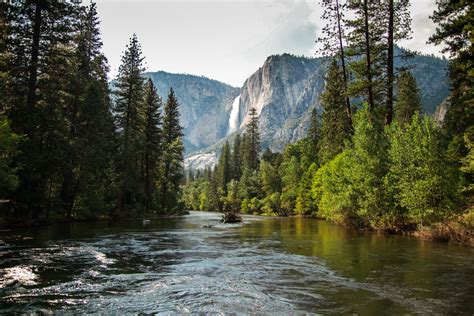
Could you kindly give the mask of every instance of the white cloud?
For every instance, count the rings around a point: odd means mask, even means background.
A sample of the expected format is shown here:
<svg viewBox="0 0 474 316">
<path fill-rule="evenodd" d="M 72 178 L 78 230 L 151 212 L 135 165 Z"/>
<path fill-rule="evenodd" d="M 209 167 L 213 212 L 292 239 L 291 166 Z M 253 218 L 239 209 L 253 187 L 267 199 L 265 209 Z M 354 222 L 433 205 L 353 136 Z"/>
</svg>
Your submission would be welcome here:
<svg viewBox="0 0 474 316">
<path fill-rule="evenodd" d="M 111 76 L 115 75 L 120 62 L 120 56 L 132 33 L 136 33 L 141 43 L 149 71 L 163 70 L 171 72 L 188 73 L 203 75 L 241 87 L 245 79 L 258 68 L 269 55 L 285 52 L 313 56 L 315 51 L 315 41 L 318 29 L 321 25 L 320 19 L 321 11 L 317 0 L 261 0 L 257 1 L 243 0 L 141 0 L 137 1 L 97 0 L 105 51 L 112 69 Z M 410 48 L 430 53 L 440 50 L 424 44 L 434 28 L 428 17 L 433 12 L 435 0 L 417 0 L 413 7 L 415 11 L 413 25 L 415 30 L 414 39 L 405 43 Z"/>
</svg>

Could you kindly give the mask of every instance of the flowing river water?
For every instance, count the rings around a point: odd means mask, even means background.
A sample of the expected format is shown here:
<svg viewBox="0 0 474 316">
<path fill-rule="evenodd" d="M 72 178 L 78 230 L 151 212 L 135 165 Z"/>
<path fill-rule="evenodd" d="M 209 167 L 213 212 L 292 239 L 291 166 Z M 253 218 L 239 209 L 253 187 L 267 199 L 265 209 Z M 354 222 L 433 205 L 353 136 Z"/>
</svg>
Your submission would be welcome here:
<svg viewBox="0 0 474 316">
<path fill-rule="evenodd" d="M 442 243 L 434 243 L 401 236 L 390 236 L 346 229 L 320 220 L 299 218 L 273 218 L 246 216 L 242 225 L 220 225 L 218 213 L 192 212 L 184 217 L 153 220 L 145 227 L 141 221 L 119 224 L 97 223 L 83 223 L 45 227 L 30 231 L 0 232 L 0 289 L 0 313 L 97 313 L 114 314 L 159 313 L 168 314 L 201 313 L 290 315 L 295 314 L 343 314 L 352 313 L 364 315 L 401 314 L 461 314 L 472 315 L 474 311 L 474 250 Z"/>
</svg>

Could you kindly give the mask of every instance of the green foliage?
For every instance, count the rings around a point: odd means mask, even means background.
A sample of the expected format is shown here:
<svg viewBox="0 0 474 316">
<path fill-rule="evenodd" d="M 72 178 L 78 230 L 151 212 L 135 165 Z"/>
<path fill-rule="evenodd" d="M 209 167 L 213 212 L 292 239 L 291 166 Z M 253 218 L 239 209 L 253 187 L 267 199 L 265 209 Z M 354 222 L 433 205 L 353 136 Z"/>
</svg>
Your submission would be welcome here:
<svg viewBox="0 0 474 316">
<path fill-rule="evenodd" d="M 280 192 L 275 192 L 265 197 L 262 202 L 262 210 L 265 214 L 270 215 L 275 215 L 282 216 L 286 215 L 282 208 L 281 201 L 281 196 Z"/>
<path fill-rule="evenodd" d="M 119 140 L 120 143 L 118 169 L 121 175 L 120 180 L 120 184 L 121 190 L 118 210 L 120 216 L 136 215 L 145 210 L 142 203 L 145 194 L 141 176 L 141 158 L 144 148 L 144 138 L 143 138 L 145 118 L 144 87 L 144 80 L 141 75 L 144 70 L 143 63 L 144 58 L 141 52 L 141 47 L 135 34 L 131 38 L 122 57 L 122 62 L 119 68 L 115 93 L 116 97 L 115 106 L 114 110 L 116 119 L 116 124 L 120 131 Z"/>
<path fill-rule="evenodd" d="M 242 167 L 241 146 L 241 138 L 240 134 L 237 134 L 234 140 L 232 153 L 231 162 L 232 179 L 239 181 L 242 174 Z"/>
<path fill-rule="evenodd" d="M 145 212 L 149 213 L 152 208 L 155 208 L 159 205 L 156 203 L 157 187 L 157 182 L 159 178 L 159 168 L 161 161 L 162 142 L 161 119 L 161 115 L 160 111 L 162 106 L 162 102 L 156 91 L 156 90 L 150 78 L 145 86 L 145 110 L 144 133 L 144 158 L 143 156 L 144 171 Z"/>
<path fill-rule="evenodd" d="M 321 138 L 318 144 L 319 150 L 319 157 L 322 163 L 328 162 L 343 150 L 345 143 L 350 139 L 351 133 L 351 125 L 345 112 L 346 102 L 342 72 L 334 59 L 330 66 L 327 74 L 325 90 L 321 96 L 321 104 L 324 109 L 322 116 Z"/>
<path fill-rule="evenodd" d="M 282 182 L 281 184 L 281 179 L 278 166 L 274 166 L 272 163 L 262 160 L 260 164 L 259 174 L 260 174 L 262 186 L 263 194 L 270 195 L 277 192 L 281 192 Z"/>
<path fill-rule="evenodd" d="M 317 215 L 317 205 L 315 201 L 311 192 L 313 180 L 314 176 L 318 169 L 317 163 L 313 163 L 304 173 L 300 182 L 298 195 L 296 201 L 296 207 L 295 212 L 299 215 Z"/>
<path fill-rule="evenodd" d="M 373 123 L 367 106 L 356 113 L 355 122 L 355 130 L 353 140 L 353 145 L 321 168 L 316 174 L 313 186 L 313 194 L 319 208 L 320 215 L 341 222 L 350 222 L 365 226 L 379 227 L 384 214 L 388 207 L 386 199 L 386 192 L 382 181 L 387 171 L 387 141 L 382 128 Z M 334 209 L 330 208 L 334 205 Z"/>
<path fill-rule="evenodd" d="M 19 136 L 11 131 L 8 120 L 4 117 L 0 116 L 0 186 L 0 198 L 6 198 L 8 195 L 10 193 L 18 187 L 19 181 L 16 168 L 13 165 L 13 161 L 17 153 L 17 148 L 18 144 L 21 139 Z"/>
<path fill-rule="evenodd" d="M 317 162 L 321 139 L 321 126 L 320 119 L 318 116 L 316 109 L 311 110 L 310 125 L 307 136 L 307 140 L 310 144 L 309 152 L 310 160 L 313 162 Z"/>
<path fill-rule="evenodd" d="M 460 1 L 441 1 L 437 2 L 438 10 L 434 12 L 432 19 L 437 25 L 436 31 L 429 40 L 436 44 L 445 44 L 443 51 L 448 52 L 451 56 L 449 71 L 449 75 L 451 83 L 451 93 L 448 100 L 449 107 L 443 123 L 447 140 L 450 142 L 449 147 L 450 159 L 456 162 L 458 166 L 463 165 L 466 169 L 466 159 L 472 159 L 468 141 L 464 142 L 463 139 L 471 134 L 474 120 L 474 48 L 473 44 L 474 24 L 474 7 L 471 1 L 462 0 Z M 464 181 L 468 183 L 472 183 L 472 174 L 467 173 L 463 173 Z M 468 200 L 472 201 L 472 186 L 471 189 L 467 188 L 467 192 Z"/>
<path fill-rule="evenodd" d="M 5 166 L 16 168 L 9 170 L 4 168 L 2 178 L 7 184 L 2 183 L 2 197 L 7 187 L 10 191 L 7 197 L 14 200 L 15 210 L 28 222 L 70 219 L 94 219 L 106 216 L 131 216 L 158 209 L 156 202 L 159 197 L 156 188 L 162 174 L 161 151 L 160 99 L 150 82 L 145 92 L 141 50 L 136 36 L 132 37 L 123 55 L 114 91 L 114 107 L 111 101 L 107 75 L 108 70 L 107 61 L 101 51 L 102 45 L 96 6 L 93 2 L 88 6 L 66 1 L 32 1 L 26 2 L 13 2 L 2 5 L 0 64 L 0 86 L 1 112 L 8 117 L 14 134 L 25 135 L 15 150 L 8 143 L 12 143 L 11 137 L 1 137 L 5 144 Z M 174 138 L 166 144 L 173 158 L 169 169 L 176 170 L 182 169 L 182 144 Z M 171 210 L 179 206 L 180 188 L 172 184 L 173 197 L 166 207 Z M 170 173 L 169 181 L 176 183 L 177 174 Z M 14 164 L 8 161 L 14 155 Z M 10 134 L 5 128 L 2 133 Z M 11 173 L 16 171 L 18 178 Z"/>
<path fill-rule="evenodd" d="M 345 150 L 328 163 L 324 165 L 315 173 L 311 190 L 312 196 L 318 207 L 318 216 L 340 223 L 351 223 L 355 217 L 356 211 L 356 196 L 351 182 L 352 174 L 351 167 L 352 159 L 350 150 Z"/>
<path fill-rule="evenodd" d="M 234 180 L 231 180 L 227 185 L 227 195 L 225 198 L 224 205 L 225 203 L 225 209 L 228 211 L 239 212 L 242 204 L 242 201 L 239 195 L 239 185 L 238 181 Z"/>
<path fill-rule="evenodd" d="M 474 127 L 472 126 L 467 129 L 464 135 L 464 144 L 468 152 L 466 156 L 461 159 L 461 166 L 460 170 L 464 175 L 466 182 L 465 186 L 463 189 L 464 194 L 468 197 L 469 203 L 473 204 L 474 200 L 474 180 L 473 182 L 474 176 Z"/>
<path fill-rule="evenodd" d="M 404 125 L 410 123 L 413 116 L 417 113 L 421 113 L 422 108 L 421 101 L 420 93 L 416 83 L 415 79 L 409 71 L 403 71 L 400 75 L 398 79 L 397 90 L 398 92 L 397 97 L 397 101 L 395 105 L 395 118 L 400 125 Z"/>
<path fill-rule="evenodd" d="M 222 148 L 221 155 L 219 159 L 218 168 L 218 180 L 219 188 L 223 190 L 225 196 L 227 193 L 227 185 L 232 178 L 231 157 L 230 146 L 227 140 L 226 142 Z"/>
<path fill-rule="evenodd" d="M 299 189 L 300 182 L 306 168 L 309 166 L 310 162 L 304 152 L 306 142 L 303 140 L 294 144 L 288 145 L 285 149 L 282 162 L 280 166 L 280 171 L 282 182 L 281 207 L 286 214 L 292 214 L 296 207 L 296 201 L 299 194 Z"/>
<path fill-rule="evenodd" d="M 453 210 L 459 197 L 459 177 L 448 162 L 440 139 L 440 130 L 435 125 L 430 118 L 415 116 L 405 130 L 396 124 L 390 128 L 391 147 L 389 151 L 391 164 L 388 178 L 398 207 L 402 209 L 398 216 L 405 217 L 421 225 L 442 220 Z"/>
<path fill-rule="evenodd" d="M 383 184 L 383 180 L 388 168 L 388 141 L 379 120 L 372 120 L 372 115 L 369 111 L 368 106 L 366 106 L 356 113 L 355 130 L 353 140 L 353 145 L 351 154 L 353 161 L 351 165 L 351 180 L 353 184 L 353 188 L 356 193 L 357 212 L 360 218 L 364 221 L 363 225 L 377 227 L 381 224 L 378 223 L 379 219 L 383 218 L 384 213 L 390 206 L 386 204 L 386 193 Z"/>
<path fill-rule="evenodd" d="M 250 117 L 250 121 L 248 125 L 247 124 L 247 129 L 242 140 L 242 147 L 241 154 L 243 157 L 243 166 L 251 170 L 256 170 L 259 165 L 259 154 L 261 149 L 260 146 L 260 139 L 258 127 L 259 122 L 258 119 L 257 112 L 255 108 L 251 108 L 249 112 Z"/>
</svg>

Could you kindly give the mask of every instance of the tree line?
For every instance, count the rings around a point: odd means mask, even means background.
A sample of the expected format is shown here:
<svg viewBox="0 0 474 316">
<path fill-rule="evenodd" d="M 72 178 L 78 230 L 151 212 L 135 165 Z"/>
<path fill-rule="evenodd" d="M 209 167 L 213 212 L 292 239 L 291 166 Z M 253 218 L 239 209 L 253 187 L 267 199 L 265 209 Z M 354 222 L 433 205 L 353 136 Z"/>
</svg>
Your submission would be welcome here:
<svg viewBox="0 0 474 316">
<path fill-rule="evenodd" d="M 242 137 L 236 135 L 232 151 L 228 142 L 223 147 L 216 168 L 189 172 L 183 194 L 186 207 L 197 210 L 221 210 L 260 214 L 293 215 L 311 215 L 347 224 L 385 230 L 403 230 L 459 218 L 472 218 L 473 188 L 472 181 L 474 153 L 472 73 L 473 51 L 471 39 L 473 13 L 472 4 L 466 1 L 441 1 L 432 18 L 438 28 L 429 41 L 437 44 L 446 43 L 445 51 L 451 54 L 450 69 L 451 93 L 448 101 L 449 107 L 442 127 L 423 112 L 420 95 L 416 82 L 409 69 L 394 69 L 394 43 L 411 35 L 409 1 L 355 1 L 323 0 L 325 26 L 322 37 L 323 51 L 329 60 L 324 91 L 320 98 L 322 113 L 312 110 L 311 121 L 306 138 L 286 146 L 282 153 L 274 153 L 267 149 L 258 155 L 250 155 L 250 139 L 258 139 L 258 119 L 253 108 L 250 123 Z"/>
<path fill-rule="evenodd" d="M 73 2 L 40 0 L 42 1 L 8 1 L 0 4 L 0 195 L 3 220 L 13 220 L 20 224 L 47 221 L 139 216 L 145 214 L 168 214 L 181 210 L 179 185 L 183 175 L 183 157 L 182 128 L 179 122 L 178 101 L 172 89 L 163 103 L 151 80 L 145 81 L 142 51 L 134 34 L 122 55 L 118 74 L 111 93 L 107 76 L 108 69 L 107 60 L 101 50 L 102 44 L 95 2 L 85 6 Z"/>
</svg>

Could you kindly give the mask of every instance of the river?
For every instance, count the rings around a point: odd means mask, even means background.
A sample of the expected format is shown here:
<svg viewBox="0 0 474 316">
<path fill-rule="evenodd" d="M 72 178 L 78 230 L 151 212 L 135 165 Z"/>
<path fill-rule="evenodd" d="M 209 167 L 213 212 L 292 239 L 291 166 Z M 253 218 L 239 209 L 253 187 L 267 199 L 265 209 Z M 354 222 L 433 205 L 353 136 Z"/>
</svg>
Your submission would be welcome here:
<svg viewBox="0 0 474 316">
<path fill-rule="evenodd" d="M 393 236 L 350 230 L 320 220 L 299 218 L 274 218 L 246 216 L 243 224 L 224 225 L 218 222 L 219 213 L 192 212 L 185 217 L 154 220 L 145 227 L 140 220 L 119 224 L 97 223 L 80 223 L 45 227 L 27 231 L 0 231 L 0 291 L 0 313 L 50 313 L 54 312 L 119 314 L 130 313 L 161 313 L 165 314 L 204 313 L 269 314 L 276 315 L 303 314 L 452 314 L 474 314 L 474 253 L 472 249 L 441 243 L 435 243 L 402 236 Z"/>
</svg>

